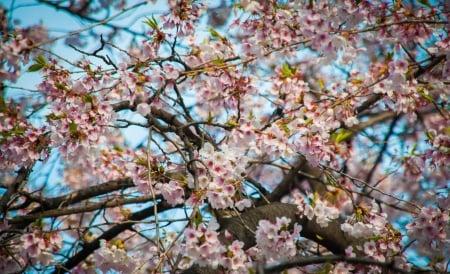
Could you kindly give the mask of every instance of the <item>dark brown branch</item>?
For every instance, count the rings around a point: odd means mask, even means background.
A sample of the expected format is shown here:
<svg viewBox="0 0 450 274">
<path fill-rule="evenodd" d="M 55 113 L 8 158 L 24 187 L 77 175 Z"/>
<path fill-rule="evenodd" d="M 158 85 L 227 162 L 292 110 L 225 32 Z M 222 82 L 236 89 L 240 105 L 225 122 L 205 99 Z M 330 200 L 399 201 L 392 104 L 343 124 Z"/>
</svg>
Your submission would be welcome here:
<svg viewBox="0 0 450 274">
<path fill-rule="evenodd" d="M 365 257 L 348 257 L 341 255 L 327 255 L 329 256 L 309 257 L 302 257 L 279 264 L 275 266 L 267 267 L 265 268 L 264 273 L 280 273 L 287 269 L 294 267 L 306 266 L 316 264 L 330 263 L 337 262 L 345 262 L 354 264 L 378 266 L 385 270 L 390 270 L 395 272 L 386 272 L 389 273 L 417 273 L 419 272 L 414 272 L 403 270 L 396 267 L 393 261 L 389 261 L 383 262 L 372 259 Z M 420 272 L 421 273 L 425 272 Z"/>
<path fill-rule="evenodd" d="M 125 222 L 127 223 L 118 224 L 106 231 L 100 236 L 94 240 L 85 244 L 82 249 L 76 254 L 70 258 L 62 265 L 58 265 L 53 273 L 56 274 L 60 274 L 68 272 L 77 265 L 84 260 L 97 249 L 100 247 L 100 240 L 104 240 L 108 241 L 112 239 L 124 231 L 131 228 L 135 224 L 132 222 Z M 151 206 L 142 210 L 132 214 L 128 219 L 128 221 L 140 221 L 144 219 L 154 215 L 155 210 L 153 206 Z M 166 202 L 162 202 L 157 205 L 158 213 L 174 208 Z"/>
<path fill-rule="evenodd" d="M 66 195 L 61 196 L 45 200 L 45 204 L 41 206 L 43 207 L 35 210 L 32 212 L 37 212 L 40 210 L 45 210 L 59 208 L 62 204 L 69 205 L 80 202 L 87 199 L 109 193 L 117 190 L 121 190 L 135 186 L 131 178 L 123 178 L 125 179 L 114 180 L 101 184 L 92 186 L 88 188 L 78 190 Z"/>
<path fill-rule="evenodd" d="M 110 181 L 106 183 L 101 184 L 92 186 L 91 187 L 75 191 L 69 194 L 53 198 L 39 198 L 42 202 L 41 206 L 31 211 L 28 215 L 24 216 L 17 217 L 11 220 L 17 225 L 13 226 L 16 228 L 23 228 L 25 227 L 38 218 L 45 217 L 49 217 L 53 215 L 51 213 L 49 216 L 44 216 L 42 215 L 45 211 L 52 210 L 59 208 L 62 206 L 68 206 L 82 201 L 90 198 L 106 194 L 111 192 L 128 188 L 134 186 L 133 181 L 129 178 L 125 178 L 123 179 Z M 74 214 L 72 213 L 66 213 L 69 214 Z M 61 216 L 59 215 L 54 215 L 55 216 Z"/>
<path fill-rule="evenodd" d="M 21 187 L 24 182 L 27 178 L 31 170 L 31 168 L 21 167 L 23 168 L 20 168 L 14 182 L 9 185 L 7 191 L 3 195 L 0 201 L 0 214 L 2 214 L 4 218 L 6 217 L 6 213 L 11 196 L 15 194 Z"/>
<path fill-rule="evenodd" d="M 194 145 L 199 148 L 202 146 L 203 140 L 207 140 L 211 138 L 203 133 L 200 135 L 196 135 L 192 130 L 185 126 L 185 123 L 179 120 L 176 114 L 173 114 L 160 108 L 155 107 L 151 106 L 151 116 L 161 120 L 165 123 L 169 125 L 168 129 L 172 131 L 177 133 L 178 130 L 185 134 Z M 117 112 L 124 110 L 135 110 L 137 105 L 143 101 L 138 99 L 137 98 L 132 106 L 129 101 L 123 101 L 118 103 L 112 104 L 113 109 Z"/>
<path fill-rule="evenodd" d="M 95 211 L 99 209 L 115 207 L 126 204 L 132 204 L 150 202 L 153 198 L 147 195 L 139 197 L 126 199 L 122 198 L 101 202 L 94 203 L 90 203 L 86 205 L 70 208 L 54 209 L 34 214 L 29 214 L 22 216 L 16 217 L 7 221 L 10 224 L 19 224 L 22 228 L 24 224 L 28 224 L 40 218 L 55 217 L 88 212 Z"/>
<path fill-rule="evenodd" d="M 389 139 L 393 133 L 396 124 L 398 120 L 398 116 L 394 119 L 393 119 L 385 136 L 380 150 L 376 159 L 371 169 L 367 175 L 365 181 L 369 184 L 375 171 L 378 165 L 380 164 L 384 154 L 388 146 L 388 143 Z"/>
<path fill-rule="evenodd" d="M 340 224 L 338 221 L 330 222 L 328 227 L 323 228 L 318 225 L 315 219 L 309 221 L 306 217 L 300 218 L 297 214 L 298 210 L 296 205 L 279 203 L 278 202 L 267 205 L 264 205 L 243 213 L 239 216 L 222 219 L 220 230 L 223 236 L 226 229 L 236 239 L 244 242 L 244 248 L 247 249 L 255 245 L 255 236 L 253 233 L 257 228 L 259 220 L 268 220 L 275 221 L 277 217 L 287 217 L 303 226 L 301 233 L 302 236 L 320 244 L 335 254 L 344 254 L 347 247 L 356 241 L 348 236 L 340 229 Z M 232 242 L 222 237 L 221 242 L 229 244 Z"/>
</svg>

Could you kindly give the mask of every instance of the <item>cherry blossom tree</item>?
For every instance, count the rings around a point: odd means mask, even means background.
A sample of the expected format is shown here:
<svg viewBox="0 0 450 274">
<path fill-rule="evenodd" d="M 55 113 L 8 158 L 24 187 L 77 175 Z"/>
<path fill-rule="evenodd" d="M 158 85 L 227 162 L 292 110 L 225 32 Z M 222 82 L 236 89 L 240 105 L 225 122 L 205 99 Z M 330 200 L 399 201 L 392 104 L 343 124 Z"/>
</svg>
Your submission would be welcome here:
<svg viewBox="0 0 450 274">
<path fill-rule="evenodd" d="M 75 1 L 32 0 L 31 9 L 41 6 L 79 22 L 77 28 L 66 33 L 56 32 L 44 24 L 26 26 L 16 14 L 28 6 L 16 0 L 0 7 L 1 58 L 0 133 L 0 273 L 281 273 L 376 273 L 447 272 L 450 264 L 449 222 L 450 150 L 450 5 L 447 0 L 389 1 L 348 0 L 330 1 L 220 1 L 170 0 L 166 2 L 121 0 Z M 27 76 L 39 77 L 38 83 L 30 85 Z"/>
</svg>

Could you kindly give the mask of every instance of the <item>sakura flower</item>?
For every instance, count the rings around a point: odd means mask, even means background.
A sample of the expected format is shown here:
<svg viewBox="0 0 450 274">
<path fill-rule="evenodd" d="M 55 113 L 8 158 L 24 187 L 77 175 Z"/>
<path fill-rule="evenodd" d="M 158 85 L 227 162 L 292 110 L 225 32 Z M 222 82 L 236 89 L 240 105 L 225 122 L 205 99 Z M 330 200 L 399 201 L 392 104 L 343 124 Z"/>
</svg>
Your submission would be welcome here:
<svg viewBox="0 0 450 274">
<path fill-rule="evenodd" d="M 370 256 L 374 255 L 377 249 L 376 245 L 374 241 L 368 241 L 370 242 L 365 242 L 364 245 L 364 251 L 366 255 Z"/>
<path fill-rule="evenodd" d="M 172 65 L 168 63 L 164 63 L 164 70 L 165 74 L 168 79 L 177 79 L 179 77 L 179 73 L 177 69 Z"/>
<path fill-rule="evenodd" d="M 136 110 L 138 113 L 145 117 L 146 116 L 151 113 L 151 106 L 146 103 L 141 103 L 137 105 Z"/>
<path fill-rule="evenodd" d="M 405 226 L 408 230 L 408 235 L 413 238 L 424 244 L 423 248 L 426 248 L 431 251 L 436 251 L 438 252 L 447 245 L 446 241 L 449 230 L 448 225 L 449 218 L 448 213 L 442 211 L 438 208 L 422 208 L 421 212 L 413 222 L 412 222 Z"/>
<path fill-rule="evenodd" d="M 96 250 L 94 254 L 95 262 L 96 267 L 105 273 L 109 271 L 114 270 L 123 273 L 132 273 L 137 266 L 138 265 L 137 258 L 133 258 L 127 255 L 126 251 L 116 245 L 112 244 L 108 244 L 103 238 L 100 242 L 100 248 Z"/>
<path fill-rule="evenodd" d="M 16 273 L 20 272 L 21 268 L 20 264 L 18 263 L 17 259 L 14 258 L 9 256 L 7 257 L 4 256 L 0 254 L 0 272 L 2 273 L 9 274 Z"/>
<path fill-rule="evenodd" d="M 235 203 L 235 207 L 240 211 L 244 210 L 246 208 L 251 207 L 252 204 L 250 200 L 248 199 L 244 199 L 242 200 L 241 200 Z"/>
<path fill-rule="evenodd" d="M 291 220 L 285 217 L 277 218 L 275 223 L 265 220 L 260 220 L 255 236 L 257 244 L 260 247 L 263 254 L 268 260 L 276 260 L 282 258 L 286 259 L 295 256 L 297 253 L 296 242 L 300 236 L 301 226 L 295 223 L 292 233 L 287 230 Z"/>
<path fill-rule="evenodd" d="M 182 187 L 180 187 L 178 182 L 174 181 L 170 181 L 169 183 L 159 183 L 156 185 L 156 189 L 159 190 L 168 203 L 172 205 L 176 205 L 184 202 L 183 195 L 184 197 L 184 191 Z"/>
<path fill-rule="evenodd" d="M 201 266 L 210 265 L 216 267 L 220 263 L 221 259 L 221 254 L 225 251 L 225 247 L 221 244 L 218 238 L 217 225 L 211 224 L 207 227 L 203 226 L 205 225 L 200 225 L 196 228 L 192 227 L 187 228 L 184 233 L 185 237 L 185 243 L 183 249 L 197 264 Z"/>
</svg>

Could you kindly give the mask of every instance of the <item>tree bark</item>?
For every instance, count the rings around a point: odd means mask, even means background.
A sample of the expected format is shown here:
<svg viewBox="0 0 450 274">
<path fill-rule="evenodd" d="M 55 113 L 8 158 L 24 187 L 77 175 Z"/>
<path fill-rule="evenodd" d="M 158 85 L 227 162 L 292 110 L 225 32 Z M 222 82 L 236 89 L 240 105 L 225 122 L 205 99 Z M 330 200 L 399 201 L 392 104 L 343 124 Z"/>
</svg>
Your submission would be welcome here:
<svg viewBox="0 0 450 274">
<path fill-rule="evenodd" d="M 239 216 L 224 218 L 219 221 L 220 227 L 220 233 L 219 240 L 226 245 L 231 244 L 233 240 L 238 240 L 244 242 L 244 249 L 248 249 L 256 244 L 254 232 L 257 228 L 260 220 L 266 220 L 275 221 L 277 217 L 286 217 L 291 219 L 291 226 L 295 221 L 302 226 L 301 236 L 311 240 L 325 247 L 334 254 L 344 254 L 346 248 L 350 245 L 357 243 L 357 240 L 345 234 L 340 228 L 341 220 L 335 220 L 329 223 L 327 227 L 321 228 L 314 219 L 310 220 L 306 217 L 300 217 L 297 213 L 297 206 L 292 204 L 285 204 L 276 202 L 255 208 L 243 213 Z M 219 270 L 207 267 L 200 267 L 196 265 L 182 272 L 184 274 L 199 274 L 220 273 L 220 268 Z M 233 236 L 232 239 L 225 238 L 225 230 Z"/>
</svg>

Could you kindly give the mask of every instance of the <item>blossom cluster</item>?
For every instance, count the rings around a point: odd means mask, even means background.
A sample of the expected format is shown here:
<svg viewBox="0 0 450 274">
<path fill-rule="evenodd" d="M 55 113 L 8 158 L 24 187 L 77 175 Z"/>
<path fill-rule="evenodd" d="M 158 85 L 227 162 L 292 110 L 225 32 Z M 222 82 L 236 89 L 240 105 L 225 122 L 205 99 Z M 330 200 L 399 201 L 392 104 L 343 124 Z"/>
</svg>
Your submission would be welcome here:
<svg viewBox="0 0 450 274">
<path fill-rule="evenodd" d="M 427 130 L 426 135 L 428 139 L 429 143 L 431 147 L 425 151 L 424 155 L 424 159 L 430 159 L 431 165 L 438 167 L 445 167 L 450 159 L 450 153 L 447 152 L 450 150 L 450 135 L 448 132 L 450 125 L 450 120 L 445 117 L 438 115 L 430 115 L 426 122 Z M 449 98 L 442 98 L 444 103 L 447 99 L 447 103 L 450 98 Z M 450 97 L 450 95 L 445 96 Z M 423 168 L 423 164 L 421 167 Z"/>
<path fill-rule="evenodd" d="M 415 240 L 419 241 L 427 250 L 432 251 L 439 253 L 443 252 L 444 249 L 450 248 L 450 244 L 448 240 L 449 230 L 449 214 L 448 209 L 444 211 L 438 208 L 424 207 L 413 222 L 409 223 L 406 227 L 408 230 L 408 236 Z"/>
<path fill-rule="evenodd" d="M 219 233 L 215 230 L 219 229 L 216 223 L 210 223 L 207 227 L 202 224 L 196 227 L 189 227 L 184 230 L 185 243 L 183 247 L 182 247 L 191 260 L 200 266 L 207 265 L 214 267 L 222 266 L 227 269 L 227 273 L 239 274 L 248 273 L 248 269 L 252 267 L 251 259 L 245 250 L 243 249 L 244 243 L 235 239 L 230 245 L 223 245 L 219 240 Z M 227 232 L 225 232 L 226 237 Z"/>
<path fill-rule="evenodd" d="M 32 264 L 39 265 L 47 266 L 54 262 L 54 258 L 53 254 L 57 251 L 62 247 L 62 238 L 59 231 L 49 232 L 44 233 L 38 230 L 33 231 L 35 232 L 25 234 L 21 236 L 21 256 Z"/>
<path fill-rule="evenodd" d="M 27 28 L 19 28 L 9 29 L 8 22 L 4 19 L 8 16 L 7 11 L 4 7 L 0 5 L 0 31 L 2 34 L 10 32 L 16 35 L 2 35 L 2 43 L 0 43 L 0 58 L 2 61 L 0 68 L 0 82 L 16 82 L 21 74 L 22 66 L 27 64 L 30 58 L 34 53 L 32 50 L 33 46 L 48 39 L 48 31 L 44 26 L 40 25 L 31 26 Z"/>
<path fill-rule="evenodd" d="M 368 207 L 363 206 L 356 209 L 354 214 L 348 217 L 345 223 L 341 225 L 342 230 L 347 233 L 356 238 L 367 238 L 372 236 L 379 235 L 384 232 L 388 223 L 387 214 L 378 212 L 375 208 L 375 204 L 374 203 Z"/>
<path fill-rule="evenodd" d="M 80 159 L 84 156 L 84 160 L 90 160 L 89 153 L 91 148 L 96 146 L 103 141 L 102 137 L 108 126 L 114 116 L 113 111 L 108 101 L 103 101 L 91 93 L 102 83 L 89 75 L 89 64 L 84 64 L 84 68 L 88 71 L 88 75 L 80 79 L 72 79 L 71 75 L 68 70 L 57 64 L 53 59 L 41 70 L 45 76 L 45 80 L 39 84 L 39 88 L 45 91 L 47 100 L 51 113 L 47 115 L 47 119 L 51 132 L 51 143 L 53 147 L 59 147 L 60 152 L 64 155 L 71 156 L 76 156 Z"/>
<path fill-rule="evenodd" d="M 25 110 L 21 106 L 16 104 L 9 98 L 5 103 L 4 108 L 0 112 L 0 118 L 2 122 L 0 125 L 0 149 L 2 152 L 0 155 L 0 171 L 6 172 L 15 170 L 23 166 L 31 166 L 36 160 L 45 160 L 48 156 L 49 152 L 48 145 L 51 141 L 46 136 L 47 131 L 46 127 L 34 127 L 29 121 L 25 119 L 24 114 Z"/>
<path fill-rule="evenodd" d="M 339 208 L 331 204 L 325 200 L 321 199 L 316 195 L 304 195 L 297 190 L 291 192 L 289 196 L 283 197 L 282 202 L 294 204 L 298 207 L 298 214 L 301 216 L 306 216 L 309 220 L 313 220 L 318 223 L 320 227 L 327 227 L 331 221 L 338 219 L 341 213 Z"/>
<path fill-rule="evenodd" d="M 295 223 L 293 226 L 291 223 L 291 219 L 284 217 L 278 218 L 277 216 L 275 223 L 267 220 L 260 220 L 255 235 L 257 245 L 261 250 L 261 255 L 269 261 L 275 261 L 281 259 L 286 260 L 293 257 L 297 254 L 297 248 L 296 244 L 300 237 L 300 233 L 302 229 L 301 225 Z M 291 233 L 290 229 L 291 225 L 293 228 Z"/>
<path fill-rule="evenodd" d="M 88 197 L 78 206 L 114 197 L 136 197 L 134 192 L 159 196 L 150 206 L 183 204 L 185 210 L 204 202 L 213 209 L 244 210 L 252 205 L 246 185 L 253 185 L 251 197 L 258 199 L 275 187 L 289 167 L 279 164 L 291 162 L 300 155 L 308 170 L 323 171 L 322 166 L 330 166 L 351 175 L 339 182 L 339 187 L 349 187 L 348 196 L 341 188 L 326 186 L 322 193 L 306 194 L 296 190 L 282 201 L 295 204 L 303 221 L 315 222 L 323 229 L 338 224 L 339 217 L 347 218 L 339 228 L 359 242 L 347 248 L 346 256 L 365 256 L 381 262 L 395 261 L 395 265 L 408 271 L 409 267 L 402 252 L 402 236 L 387 219 L 404 204 L 396 203 L 394 209 L 386 206 L 396 197 L 375 191 L 387 184 L 403 189 L 391 179 L 382 180 L 387 154 L 403 161 L 395 174 L 415 183 L 426 178 L 430 184 L 447 187 L 449 153 L 448 82 L 450 75 L 450 40 L 447 33 L 448 20 L 443 1 L 418 1 L 417 6 L 399 1 L 239 1 L 222 1 L 219 8 L 227 12 L 224 19 L 232 22 L 226 33 L 224 23 L 209 25 L 218 28 L 205 31 L 201 15 L 212 16 L 203 1 L 167 0 L 168 12 L 157 18 L 152 17 L 143 22 L 152 29 L 141 33 L 133 24 L 124 32 L 132 37 L 130 50 L 101 36 L 101 48 L 91 53 L 77 48 L 87 44 L 79 42 L 72 45 L 81 55 L 108 66 L 103 68 L 86 59 L 75 63 L 47 48 L 47 30 L 41 26 L 24 29 L 11 27 L 14 16 L 0 6 L 0 32 L 3 36 L 0 46 L 0 82 L 15 83 L 28 61 L 39 52 L 28 72 L 40 71 L 42 78 L 36 93 L 44 108 L 30 114 L 7 95 L 0 94 L 0 174 L 26 167 L 34 171 L 15 194 L 1 198 L 6 217 L 18 222 L 39 203 L 42 210 L 53 210 L 52 203 L 47 203 L 47 193 L 30 191 L 38 188 L 45 169 L 33 164 L 55 152 L 65 169 L 63 188 L 92 190 L 97 182 L 130 178 L 135 187 Z M 273 221 L 261 220 L 255 232 L 257 246 L 245 252 L 243 242 L 236 241 L 224 246 L 216 224 L 189 224 L 181 235 L 162 232 L 157 245 L 142 243 L 155 234 L 153 221 L 132 225 L 139 238 L 122 231 L 120 239 L 129 238 L 127 245 L 121 240 L 103 241 L 91 257 L 95 271 L 136 272 L 157 266 L 174 273 L 191 262 L 204 266 L 225 267 L 228 273 L 248 273 L 254 258 L 261 256 L 271 263 L 291 258 L 304 251 L 299 240 L 302 227 L 283 217 Z M 8 271 L 3 264 L 18 272 L 31 265 L 51 267 L 69 258 L 78 247 L 63 246 L 59 231 L 41 232 L 29 227 L 0 251 L 0 272 Z M 408 236 L 433 254 L 448 253 L 448 201 L 439 208 L 423 208 L 415 220 L 406 226 Z M 135 206 L 118 207 L 82 213 L 56 217 L 51 221 L 64 229 L 74 244 L 81 241 L 79 229 L 96 226 L 102 230 L 127 220 Z M 60 7 L 70 14 L 93 21 L 110 5 L 127 12 L 126 0 L 102 0 L 97 3 L 81 0 Z M 148 148 L 159 155 L 152 155 L 140 147 L 128 148 L 120 127 L 151 128 Z M 111 21 L 121 13 L 54 40 L 68 38 L 73 42 L 84 33 L 96 34 L 99 27 L 113 29 L 114 34 L 124 30 L 119 21 Z M 380 271 L 377 267 L 338 263 L 331 267 L 334 273 Z M 155 216 L 156 227 L 185 225 L 184 220 L 165 219 L 163 206 L 157 208 L 161 218 Z M 355 205 L 366 196 L 377 198 L 384 213 Z M 404 157 L 393 144 L 411 141 L 418 144 L 416 152 Z M 173 168 L 171 159 L 190 172 L 181 181 L 166 175 Z M 312 188 L 305 182 L 326 179 L 304 175 L 305 181 L 291 183 L 292 187 L 307 193 Z M 411 199 L 423 199 L 418 184 L 407 191 Z M 391 134 L 377 133 L 392 119 Z M 369 158 L 359 161 L 358 149 L 369 151 Z M 43 190 L 52 192 L 52 173 Z M 70 201 L 59 205 L 62 213 L 72 205 Z M 116 52 L 126 59 L 116 63 L 116 56 L 108 56 Z M 43 113 L 37 127 L 30 120 Z M 365 179 L 369 188 L 356 186 Z M 378 153 L 374 147 L 381 147 L 377 161 L 373 156 Z M 417 117 L 421 121 L 408 128 Z M 431 70 L 425 67 L 439 61 Z M 10 12 L 16 12 L 14 2 Z"/>
<path fill-rule="evenodd" d="M 314 207 L 308 204 L 305 206 L 303 214 L 310 220 L 312 220 L 315 216 L 315 221 L 322 227 L 327 227 L 329 222 L 330 222 L 338 218 L 340 214 L 340 211 L 334 206 L 330 206 L 328 205 L 324 202 L 320 200 L 316 200 L 314 203 Z"/>
<path fill-rule="evenodd" d="M 402 252 L 402 246 L 400 242 L 402 239 L 401 233 L 395 229 L 389 224 L 386 214 L 378 212 L 375 205 L 372 205 L 371 208 L 362 207 L 357 209 L 354 215 L 348 217 L 346 221 L 341 226 L 342 231 L 357 239 L 362 239 L 364 242 L 358 245 L 350 246 L 346 249 L 346 255 L 350 257 L 365 256 L 380 262 L 393 261 L 396 267 L 406 271 L 410 271 L 411 266 L 407 261 L 405 256 Z M 371 271 L 374 273 L 381 273 L 381 268 L 377 266 L 370 266 Z M 355 268 L 362 268 L 359 266 Z"/>
<path fill-rule="evenodd" d="M 100 240 L 100 248 L 95 251 L 94 255 L 94 259 L 95 265 L 98 269 L 104 273 L 114 270 L 123 273 L 132 273 L 136 268 L 139 264 L 139 259 L 128 256 L 126 251 L 120 241 L 111 244 L 104 240 Z"/>
<path fill-rule="evenodd" d="M 216 230 L 218 229 L 218 225 L 214 223 L 210 223 L 208 226 L 200 225 L 196 227 L 187 227 L 184 232 L 185 244 L 183 248 L 186 255 L 193 259 L 198 266 L 210 265 L 216 267 L 220 264 L 221 260 L 221 254 L 226 251 L 225 247 L 222 245 L 218 238 L 219 234 Z"/>
<path fill-rule="evenodd" d="M 163 21 L 163 27 L 166 29 L 176 29 L 177 31 L 176 36 L 182 37 L 193 33 L 195 29 L 195 25 L 198 20 L 200 15 L 206 10 L 204 4 L 196 2 L 191 4 L 188 0 L 169 0 L 168 3 L 170 7 L 170 13 L 167 15 L 161 16 L 161 21 Z"/>
<path fill-rule="evenodd" d="M 199 150 L 199 157 L 204 165 L 198 165 L 199 175 L 198 186 L 200 191 L 207 199 L 212 208 L 218 209 L 233 208 L 239 205 L 245 207 L 250 206 L 249 202 L 243 201 L 239 202 L 240 200 L 237 195 L 241 188 L 241 182 L 245 173 L 245 167 L 247 164 L 248 158 L 239 151 L 225 145 L 221 147 L 223 151 L 216 151 L 211 144 L 206 143 L 203 148 Z M 188 183 L 190 188 L 195 189 L 194 181 L 191 179 Z"/>
<path fill-rule="evenodd" d="M 21 268 L 21 267 L 17 259 L 9 254 L 8 253 L 4 254 L 0 253 L 0 272 L 2 273 L 9 274 L 16 273 L 20 272 Z M 20 259 L 20 263 L 23 263 L 23 259 Z"/>
</svg>

